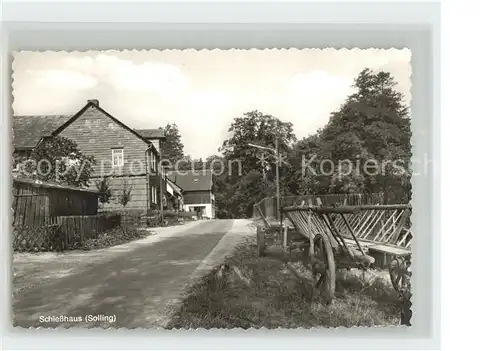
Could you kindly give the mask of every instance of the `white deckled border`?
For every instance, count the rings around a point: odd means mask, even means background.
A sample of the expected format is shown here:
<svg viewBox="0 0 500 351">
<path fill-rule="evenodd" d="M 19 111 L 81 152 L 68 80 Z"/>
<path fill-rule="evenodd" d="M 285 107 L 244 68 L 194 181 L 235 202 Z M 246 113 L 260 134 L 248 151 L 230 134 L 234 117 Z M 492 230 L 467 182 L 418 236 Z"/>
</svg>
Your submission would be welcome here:
<svg viewBox="0 0 500 351">
<path fill-rule="evenodd" d="M 9 233 L 10 183 L 9 167 L 11 147 L 10 121 L 12 98 L 9 89 L 12 83 L 9 52 L 23 50 L 78 50 L 194 48 L 214 49 L 243 48 L 409 48 L 412 52 L 412 120 L 414 153 L 421 156 L 428 153 L 435 162 L 439 162 L 436 140 L 439 130 L 439 101 L 433 100 L 433 90 L 439 90 L 439 81 L 433 81 L 432 72 L 439 64 L 439 5 L 430 3 L 395 4 L 383 3 L 302 4 L 214 4 L 210 6 L 197 4 L 157 4 L 146 8 L 137 3 L 124 6 L 120 3 L 54 4 L 57 9 L 41 2 L 28 6 L 18 2 L 3 4 L 3 18 L 11 23 L 4 23 L 2 35 L 3 89 L 2 102 L 2 139 L 4 143 L 0 181 L 2 185 L 2 233 Z M 10 328 L 10 289 L 3 289 L 2 304 L 3 347 L 7 349 L 33 348 L 40 349 L 65 349 L 196 348 L 214 347 L 218 349 L 261 348 L 299 349 L 318 348 L 341 349 L 364 348 L 405 349 L 438 348 L 440 335 L 436 327 L 440 323 L 439 304 L 439 266 L 438 262 L 439 236 L 438 189 L 431 190 L 433 179 L 439 176 L 438 170 L 432 167 L 428 178 L 413 179 L 414 230 L 419 233 L 413 244 L 414 289 L 412 328 L 340 328 L 333 330 L 317 328 L 309 330 L 255 330 L 200 330 L 163 332 L 142 330 L 97 330 L 66 329 L 48 330 L 23 330 Z M 10 238 L 4 234 L 0 239 L 3 247 L 1 279 L 4 283 L 10 280 Z"/>
</svg>

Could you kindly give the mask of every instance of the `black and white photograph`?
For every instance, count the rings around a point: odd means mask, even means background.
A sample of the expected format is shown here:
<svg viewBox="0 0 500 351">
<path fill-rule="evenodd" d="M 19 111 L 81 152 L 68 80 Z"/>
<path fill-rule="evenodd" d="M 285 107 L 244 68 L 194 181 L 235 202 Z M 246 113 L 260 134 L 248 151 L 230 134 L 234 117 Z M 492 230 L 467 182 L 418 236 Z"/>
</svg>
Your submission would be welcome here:
<svg viewBox="0 0 500 351">
<path fill-rule="evenodd" d="M 393 327 L 408 328 L 412 323 L 412 271 L 412 239 L 419 234 L 412 229 L 412 178 L 426 175 L 428 161 L 412 159 L 411 96 L 411 50 L 406 48 L 378 49 L 350 49 L 340 48 L 313 49 L 57 51 L 19 51 L 12 54 L 12 233 L 12 326 L 30 328 L 174 329 Z"/>
</svg>

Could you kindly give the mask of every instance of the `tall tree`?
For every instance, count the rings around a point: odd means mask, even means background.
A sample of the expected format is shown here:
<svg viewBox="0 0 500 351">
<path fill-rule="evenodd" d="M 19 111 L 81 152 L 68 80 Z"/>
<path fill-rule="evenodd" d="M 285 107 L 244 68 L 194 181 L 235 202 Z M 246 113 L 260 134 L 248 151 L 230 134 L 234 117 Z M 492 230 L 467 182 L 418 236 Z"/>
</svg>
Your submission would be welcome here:
<svg viewBox="0 0 500 351">
<path fill-rule="evenodd" d="M 275 183 L 262 179 L 261 172 L 254 170 L 243 175 L 236 183 L 232 185 L 231 194 L 229 201 L 228 211 L 230 214 L 231 218 L 238 218 L 251 217 L 253 213 L 253 205 L 265 197 L 272 196 L 275 194 Z"/>
<path fill-rule="evenodd" d="M 287 155 L 287 159 L 289 166 L 285 169 L 284 178 L 284 187 L 287 195 L 303 195 L 322 194 L 327 192 L 330 180 L 328 176 L 322 176 L 320 172 L 315 174 L 307 170 L 311 167 L 315 172 L 320 169 L 318 155 L 320 152 L 321 141 L 320 136 L 321 131 L 318 132 L 302 139 L 295 143 Z"/>
<path fill-rule="evenodd" d="M 207 159 L 207 163 L 212 164 L 215 175 L 214 184 L 217 210 L 220 217 L 235 218 L 242 216 L 251 216 L 253 203 L 263 197 L 273 195 L 275 172 L 274 172 L 276 160 L 272 153 L 263 151 L 248 145 L 250 143 L 274 149 L 276 137 L 278 137 L 280 152 L 284 153 L 288 152 L 289 144 L 296 140 L 291 123 L 284 122 L 273 116 L 257 111 L 246 112 L 243 116 L 234 119 L 229 128 L 230 137 L 224 141 L 219 150 L 222 156 L 213 156 Z M 220 167 L 223 167 L 223 172 L 220 172 Z"/>
<path fill-rule="evenodd" d="M 167 123 L 166 127 L 161 128 L 164 132 L 166 139 L 160 146 L 162 150 L 163 158 L 168 159 L 173 166 L 177 161 L 184 159 L 184 146 L 181 140 L 181 137 L 177 125 L 174 123 Z"/>
<path fill-rule="evenodd" d="M 280 153 L 287 155 L 286 164 L 280 167 L 280 186 L 282 195 L 304 195 L 355 192 L 385 192 L 388 202 L 407 202 L 410 198 L 411 187 L 410 182 L 411 135 L 409 110 L 404 101 L 403 95 L 396 90 L 396 83 L 388 72 L 374 72 L 366 68 L 356 78 L 354 84 L 356 90 L 337 111 L 331 113 L 329 123 L 314 134 L 296 142 L 291 123 L 285 123 L 274 117 L 257 111 L 252 111 L 234 119 L 229 129 L 231 136 L 224 142 L 219 150 L 223 156 L 208 158 L 220 160 L 226 171 L 216 176 L 214 182 L 218 216 L 232 218 L 251 215 L 251 205 L 266 196 L 275 196 L 275 159 L 270 153 L 263 159 L 259 157 L 263 152 L 248 145 L 250 143 L 273 148 L 277 134 L 280 141 Z"/>
<path fill-rule="evenodd" d="M 320 153 L 321 159 L 329 159 L 333 161 L 331 170 L 332 174 L 329 191 L 334 192 L 385 192 L 388 202 L 407 202 L 410 197 L 410 178 L 411 138 L 409 111 L 403 100 L 403 95 L 395 89 L 396 83 L 391 75 L 385 71 L 376 73 L 369 69 L 364 69 L 357 77 L 354 85 L 356 92 L 350 96 L 338 111 L 332 113 L 329 122 L 320 134 L 321 140 Z"/>
<path fill-rule="evenodd" d="M 244 117 L 236 117 L 231 124 L 229 130 L 231 137 L 224 141 L 221 148 L 219 150 L 228 161 L 232 160 L 240 163 L 242 172 L 246 173 L 252 170 L 262 170 L 263 165 L 262 161 L 259 157 L 263 153 L 257 149 L 247 146 L 250 143 L 272 148 L 274 149 L 276 135 L 279 139 L 279 145 L 281 150 L 288 150 L 288 145 L 296 140 L 296 136 L 293 132 L 293 125 L 289 122 L 284 122 L 273 116 L 257 111 L 252 111 L 244 114 Z M 272 162 L 272 158 L 268 154 L 266 158 Z"/>
</svg>

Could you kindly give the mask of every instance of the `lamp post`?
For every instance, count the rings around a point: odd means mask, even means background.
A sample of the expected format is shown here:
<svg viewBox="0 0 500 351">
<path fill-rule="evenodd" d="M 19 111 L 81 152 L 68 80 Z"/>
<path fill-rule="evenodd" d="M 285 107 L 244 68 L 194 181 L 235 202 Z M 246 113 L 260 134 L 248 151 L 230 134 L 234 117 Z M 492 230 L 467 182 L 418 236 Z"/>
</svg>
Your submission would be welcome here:
<svg viewBox="0 0 500 351">
<path fill-rule="evenodd" d="M 277 218 L 280 218 L 280 196 L 279 175 L 279 164 L 281 159 L 279 153 L 279 149 L 278 138 L 276 135 L 275 142 L 275 149 L 254 144 L 248 143 L 248 146 L 254 147 L 259 149 L 271 151 L 275 156 L 276 158 L 276 193 L 277 199 L 276 203 L 277 207 Z"/>
</svg>

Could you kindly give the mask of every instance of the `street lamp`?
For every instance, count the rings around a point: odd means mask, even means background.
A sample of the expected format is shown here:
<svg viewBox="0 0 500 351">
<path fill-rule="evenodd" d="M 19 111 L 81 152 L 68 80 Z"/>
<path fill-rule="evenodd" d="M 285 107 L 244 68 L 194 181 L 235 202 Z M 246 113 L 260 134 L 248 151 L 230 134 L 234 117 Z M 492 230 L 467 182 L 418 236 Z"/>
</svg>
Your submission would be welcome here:
<svg viewBox="0 0 500 351">
<path fill-rule="evenodd" d="M 250 143 L 247 144 L 247 145 L 257 148 L 270 151 L 276 154 L 276 150 L 272 148 L 262 146 Z"/>
<path fill-rule="evenodd" d="M 246 144 L 249 146 L 264 150 L 266 150 L 270 151 L 275 155 L 276 159 L 276 190 L 277 202 L 276 200 L 277 208 L 277 218 L 280 218 L 280 198 L 279 177 L 279 164 L 281 160 L 279 153 L 278 144 L 278 138 L 276 135 L 275 142 L 275 149 L 250 143 Z"/>
</svg>

